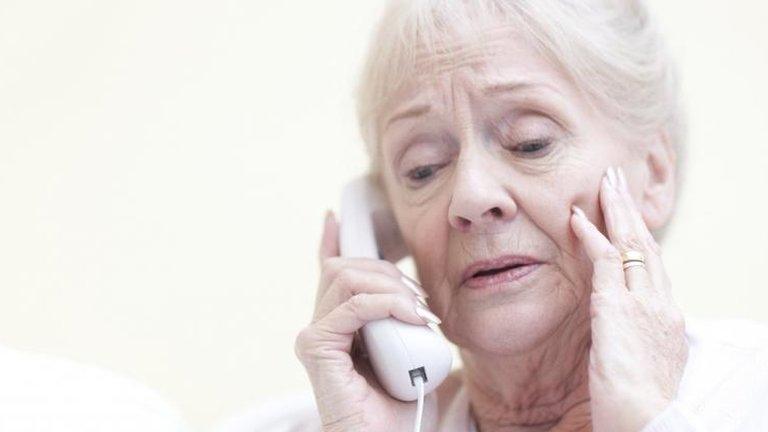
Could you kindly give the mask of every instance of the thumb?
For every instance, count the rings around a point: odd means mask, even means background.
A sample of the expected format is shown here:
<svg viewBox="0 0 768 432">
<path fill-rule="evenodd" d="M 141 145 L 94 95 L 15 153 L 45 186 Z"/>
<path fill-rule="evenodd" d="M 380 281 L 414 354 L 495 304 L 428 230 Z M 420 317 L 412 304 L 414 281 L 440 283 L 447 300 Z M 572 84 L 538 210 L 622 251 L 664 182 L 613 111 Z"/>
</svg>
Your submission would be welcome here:
<svg viewBox="0 0 768 432">
<path fill-rule="evenodd" d="M 339 256 L 339 242 L 338 238 L 339 232 L 339 226 L 332 211 L 327 209 L 324 223 L 323 232 L 319 249 L 319 261 L 321 265 L 325 259 L 330 257 Z"/>
</svg>

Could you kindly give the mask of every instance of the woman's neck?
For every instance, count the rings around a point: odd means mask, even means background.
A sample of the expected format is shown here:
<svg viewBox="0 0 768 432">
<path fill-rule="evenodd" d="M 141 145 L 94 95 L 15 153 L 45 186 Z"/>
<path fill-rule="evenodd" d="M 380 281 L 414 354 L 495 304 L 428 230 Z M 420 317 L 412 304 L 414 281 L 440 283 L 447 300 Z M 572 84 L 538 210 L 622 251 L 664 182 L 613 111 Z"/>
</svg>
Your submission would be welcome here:
<svg viewBox="0 0 768 432">
<path fill-rule="evenodd" d="M 548 339 L 531 351 L 514 357 L 474 353 L 462 351 L 461 355 L 464 363 L 464 378 L 471 404 L 471 411 L 481 432 L 590 431 L 588 375 L 588 355 L 591 342 L 589 315 L 578 317 L 572 316 Z"/>
</svg>

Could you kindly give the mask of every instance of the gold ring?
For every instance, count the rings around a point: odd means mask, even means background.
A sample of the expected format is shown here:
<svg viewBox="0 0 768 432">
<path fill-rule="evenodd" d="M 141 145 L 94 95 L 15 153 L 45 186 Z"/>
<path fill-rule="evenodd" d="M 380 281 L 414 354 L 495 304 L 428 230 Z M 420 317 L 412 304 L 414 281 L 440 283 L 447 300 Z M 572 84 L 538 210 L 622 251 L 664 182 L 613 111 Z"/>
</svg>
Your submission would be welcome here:
<svg viewBox="0 0 768 432">
<path fill-rule="evenodd" d="M 644 259 L 644 255 L 638 251 L 630 250 L 621 253 L 622 263 L 624 271 L 625 270 L 631 267 L 639 266 L 644 267 L 645 260 Z"/>
<path fill-rule="evenodd" d="M 641 267 L 645 267 L 643 262 L 637 261 L 627 261 L 627 262 L 623 264 L 623 269 L 626 270 L 631 267 L 635 267 L 637 266 Z"/>
</svg>

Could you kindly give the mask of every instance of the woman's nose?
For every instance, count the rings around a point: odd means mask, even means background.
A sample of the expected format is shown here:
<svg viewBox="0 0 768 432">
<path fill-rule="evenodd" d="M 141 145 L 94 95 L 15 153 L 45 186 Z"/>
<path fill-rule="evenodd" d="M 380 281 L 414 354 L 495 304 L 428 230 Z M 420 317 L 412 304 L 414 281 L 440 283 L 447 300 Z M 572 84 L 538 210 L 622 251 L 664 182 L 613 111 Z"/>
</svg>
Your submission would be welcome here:
<svg viewBox="0 0 768 432">
<path fill-rule="evenodd" d="M 494 179 L 487 166 L 463 166 L 455 177 L 454 188 L 449 208 L 448 214 L 450 225 L 462 233 L 494 233 L 505 229 L 517 210 L 516 203 L 503 185 Z"/>
</svg>

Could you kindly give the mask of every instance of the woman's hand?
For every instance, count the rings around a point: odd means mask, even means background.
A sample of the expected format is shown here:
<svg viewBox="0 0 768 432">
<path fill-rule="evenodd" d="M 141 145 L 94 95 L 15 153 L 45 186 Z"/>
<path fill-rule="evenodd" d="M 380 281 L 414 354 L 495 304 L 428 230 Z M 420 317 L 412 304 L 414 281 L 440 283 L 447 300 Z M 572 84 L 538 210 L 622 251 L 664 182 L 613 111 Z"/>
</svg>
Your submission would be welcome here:
<svg viewBox="0 0 768 432">
<path fill-rule="evenodd" d="M 600 192 L 600 203 L 604 216 L 610 241 L 589 221 L 582 210 L 574 206 L 571 224 L 593 264 L 591 304 L 591 321 L 592 341 L 589 363 L 589 381 L 593 430 L 597 432 L 637 432 L 665 409 L 675 397 L 686 363 L 688 352 L 684 321 L 681 313 L 672 300 L 669 279 L 662 264 L 659 247 L 646 226 L 629 193 L 623 172 L 610 168 L 602 181 Z M 646 267 L 636 266 L 623 271 L 621 252 L 638 251 L 644 255 Z"/>
<path fill-rule="evenodd" d="M 416 404 L 403 402 L 390 397 L 380 386 L 355 334 L 357 330 L 370 321 L 392 317 L 411 324 L 424 325 L 429 320 L 438 320 L 428 311 L 416 309 L 426 293 L 406 278 L 394 264 L 383 260 L 339 257 L 338 225 L 330 212 L 326 218 L 320 249 L 321 274 L 312 322 L 300 332 L 295 341 L 295 353 L 304 366 L 312 385 L 324 431 L 397 431 L 412 430 Z M 428 414 L 436 412 L 436 401 L 434 392 L 426 396 L 423 431 L 431 430 L 435 421 Z"/>
</svg>

